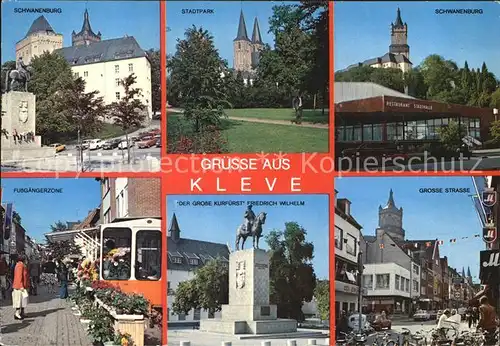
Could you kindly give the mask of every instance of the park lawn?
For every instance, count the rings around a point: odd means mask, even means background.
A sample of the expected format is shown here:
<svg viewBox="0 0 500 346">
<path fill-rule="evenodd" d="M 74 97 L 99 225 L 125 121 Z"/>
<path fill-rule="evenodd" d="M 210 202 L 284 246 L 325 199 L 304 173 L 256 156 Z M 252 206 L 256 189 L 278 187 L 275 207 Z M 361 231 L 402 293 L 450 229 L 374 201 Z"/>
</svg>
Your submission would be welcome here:
<svg viewBox="0 0 500 346">
<path fill-rule="evenodd" d="M 228 141 L 230 153 L 280 152 L 287 153 L 316 152 L 324 153 L 329 151 L 329 133 L 328 129 L 322 128 L 311 128 L 292 125 L 280 125 L 240 121 L 223 119 L 222 130 Z M 179 122 L 182 122 L 182 116 L 170 114 L 167 125 L 177 126 Z"/>
<path fill-rule="evenodd" d="M 244 109 L 226 109 L 225 112 L 228 117 L 252 118 L 269 120 L 292 121 L 295 117 L 295 111 L 290 108 L 248 108 Z M 327 108 L 325 111 L 325 115 L 323 115 L 321 110 L 304 109 L 302 121 L 307 123 L 320 124 L 329 124 L 329 113 Z"/>
</svg>

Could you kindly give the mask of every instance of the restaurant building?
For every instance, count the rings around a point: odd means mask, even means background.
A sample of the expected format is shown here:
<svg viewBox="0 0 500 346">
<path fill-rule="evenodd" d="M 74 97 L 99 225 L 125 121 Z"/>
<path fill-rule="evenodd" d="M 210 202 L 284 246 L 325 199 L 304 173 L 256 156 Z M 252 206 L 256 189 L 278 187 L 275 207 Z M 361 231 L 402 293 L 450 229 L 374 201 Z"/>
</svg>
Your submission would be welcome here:
<svg viewBox="0 0 500 346">
<path fill-rule="evenodd" d="M 420 151 L 423 145 L 438 142 L 439 138 L 438 129 L 452 122 L 456 122 L 465 129 L 467 135 L 482 143 L 490 138 L 489 130 L 491 122 L 496 120 L 493 109 L 450 104 L 435 101 L 421 100 L 374 83 L 354 82 L 335 82 L 335 110 L 336 148 L 343 150 L 349 148 L 356 148 L 363 144 L 375 148 L 384 148 L 396 144 L 401 147 L 405 153 Z"/>
</svg>

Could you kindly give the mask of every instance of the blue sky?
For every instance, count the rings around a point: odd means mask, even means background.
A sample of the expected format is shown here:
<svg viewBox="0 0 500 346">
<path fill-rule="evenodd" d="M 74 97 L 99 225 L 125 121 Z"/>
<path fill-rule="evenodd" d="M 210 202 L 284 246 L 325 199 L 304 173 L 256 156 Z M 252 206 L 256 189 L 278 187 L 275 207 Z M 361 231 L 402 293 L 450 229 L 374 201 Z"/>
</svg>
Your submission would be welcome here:
<svg viewBox="0 0 500 346">
<path fill-rule="evenodd" d="M 44 234 L 51 231 L 50 226 L 58 221 L 76 221 L 83 220 L 87 215 L 89 211 L 99 206 L 101 201 L 99 182 L 92 178 L 83 178 L 79 179 L 67 178 L 58 178 L 21 179 L 5 178 L 1 181 L 2 189 L 2 204 L 13 203 L 14 210 L 19 213 L 23 226 L 26 230 L 29 236 L 39 241 L 45 241 Z M 47 194 L 35 193 L 17 193 L 13 190 L 27 187 L 34 188 L 47 188 L 62 189 L 62 193 Z"/>
<path fill-rule="evenodd" d="M 224 196 L 212 195 L 197 196 L 179 195 L 172 195 L 167 197 L 167 221 L 169 225 L 172 216 L 175 212 L 181 231 L 181 237 L 225 244 L 229 243 L 233 249 L 237 227 L 242 224 L 247 201 L 305 201 L 305 206 L 254 206 L 253 209 L 256 214 L 263 211 L 268 213 L 264 230 L 265 234 L 274 229 L 284 230 L 284 222 L 296 221 L 309 232 L 306 239 L 314 244 L 315 249 L 313 262 L 316 274 L 320 278 L 328 278 L 328 268 L 329 210 L 328 195 L 228 195 Z M 186 200 L 192 203 L 196 201 L 245 201 L 243 206 L 181 206 Z M 261 248 L 267 248 L 265 240 L 261 239 Z M 246 247 L 251 246 L 251 241 L 247 240 Z"/>
<path fill-rule="evenodd" d="M 243 9 L 248 34 L 250 39 L 252 34 L 254 19 L 258 18 L 262 38 L 264 42 L 273 46 L 274 44 L 274 36 L 268 33 L 269 27 L 269 19 L 272 15 L 272 7 L 283 4 L 295 4 L 299 2 L 262 1 L 260 2 L 242 1 L 191 1 L 187 2 L 179 1 L 171 1 L 167 3 L 167 26 L 170 30 L 167 34 L 167 54 L 174 54 L 176 50 L 177 38 L 184 39 L 185 30 L 193 25 L 200 26 L 209 31 L 214 38 L 215 47 L 219 50 L 220 57 L 228 61 L 229 66 L 233 66 L 233 41 L 237 34 L 240 12 Z M 186 8 L 207 9 L 213 9 L 215 13 L 212 15 L 208 14 L 182 14 L 182 9 Z"/>
<path fill-rule="evenodd" d="M 375 2 L 335 2 L 335 70 L 343 69 L 349 65 L 382 55 L 388 52 L 388 48 L 390 44 L 390 24 L 395 21 L 397 8 L 401 8 L 402 20 L 408 24 L 408 43 L 410 47 L 410 59 L 416 67 L 429 54 L 439 54 L 458 63 L 461 68 L 467 59 L 470 68 L 477 68 L 485 61 L 490 71 L 500 80 L 500 46 L 498 37 L 500 33 L 500 3 L 479 1 L 475 2 L 426 2 L 422 1 L 408 2 Z M 435 9 L 456 9 L 454 8 L 473 9 L 482 9 L 484 14 L 472 15 L 455 15 L 447 14 L 439 15 L 435 14 Z"/>
<path fill-rule="evenodd" d="M 146 50 L 152 48 L 159 49 L 160 43 L 160 21 L 159 2 L 155 1 L 34 1 L 2 1 L 2 61 L 15 60 L 15 44 L 25 36 L 33 21 L 41 15 L 37 13 L 15 13 L 13 8 L 62 8 L 62 14 L 43 14 L 55 32 L 63 34 L 64 47 L 71 46 L 71 31 L 80 32 L 83 22 L 83 16 L 86 6 L 89 12 L 91 26 L 94 32 L 101 32 L 103 40 L 122 37 L 126 35 L 134 36 L 141 47 Z"/>
<path fill-rule="evenodd" d="M 403 227 L 406 231 L 406 239 L 439 239 L 445 241 L 444 245 L 440 246 L 440 257 L 448 256 L 449 265 L 461 271 L 462 267 L 470 266 L 472 275 L 478 277 L 479 269 L 479 251 L 485 250 L 485 244 L 480 237 L 463 240 L 459 238 L 482 233 L 482 227 L 479 220 L 471 197 L 467 194 L 423 194 L 418 191 L 422 188 L 470 188 L 471 194 L 475 193 L 474 186 L 470 177 L 377 177 L 358 177 L 356 178 L 336 178 L 335 183 L 335 188 L 338 192 L 338 198 L 347 198 L 352 202 L 351 213 L 363 227 L 363 235 L 375 235 L 375 230 L 378 225 L 378 207 L 386 205 L 390 189 L 393 189 L 396 206 L 403 209 Z M 457 238 L 457 242 L 453 244 L 448 243 L 450 238 Z"/>
</svg>

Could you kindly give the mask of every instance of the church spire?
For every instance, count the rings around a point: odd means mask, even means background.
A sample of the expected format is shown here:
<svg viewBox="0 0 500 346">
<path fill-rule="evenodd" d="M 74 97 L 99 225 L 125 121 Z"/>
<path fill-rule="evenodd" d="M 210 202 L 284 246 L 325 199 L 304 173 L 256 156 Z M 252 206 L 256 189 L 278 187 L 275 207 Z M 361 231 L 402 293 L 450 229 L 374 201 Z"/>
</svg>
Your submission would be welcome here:
<svg viewBox="0 0 500 346">
<path fill-rule="evenodd" d="M 169 231 L 171 239 L 175 242 L 178 242 L 180 239 L 180 228 L 178 224 L 177 218 L 174 212 L 170 225 L 168 232 Z"/>
<path fill-rule="evenodd" d="M 246 25 L 244 17 L 243 10 L 241 10 L 240 15 L 238 29 L 236 39 L 235 37 L 234 41 L 238 41 L 242 40 L 249 41 Z"/>
<path fill-rule="evenodd" d="M 397 209 L 395 204 L 393 195 L 393 191 L 394 190 L 390 189 L 389 198 L 385 208 L 386 209 L 394 208 Z"/>
<path fill-rule="evenodd" d="M 99 31 L 96 35 L 92 30 L 90 22 L 89 13 L 87 9 L 85 9 L 83 22 L 81 31 L 78 33 L 72 33 L 72 46 L 79 45 L 87 45 L 92 43 L 101 41 L 101 34 Z"/>
<path fill-rule="evenodd" d="M 465 278 L 466 277 L 465 274 L 465 270 L 463 266 L 462 269 L 462 277 Z"/>
<path fill-rule="evenodd" d="M 400 8 L 398 8 L 397 11 L 397 17 L 395 23 L 392 25 L 397 28 L 401 28 L 404 27 L 403 21 L 402 21 Z"/>
<path fill-rule="evenodd" d="M 470 272 L 470 267 L 468 267 L 467 273 L 467 277 L 470 278 L 472 278 L 471 271 Z"/>
<path fill-rule="evenodd" d="M 263 45 L 263 42 L 261 36 L 260 29 L 257 17 L 256 17 L 254 21 L 253 31 L 252 36 L 252 43 L 256 44 L 260 44 Z"/>
</svg>

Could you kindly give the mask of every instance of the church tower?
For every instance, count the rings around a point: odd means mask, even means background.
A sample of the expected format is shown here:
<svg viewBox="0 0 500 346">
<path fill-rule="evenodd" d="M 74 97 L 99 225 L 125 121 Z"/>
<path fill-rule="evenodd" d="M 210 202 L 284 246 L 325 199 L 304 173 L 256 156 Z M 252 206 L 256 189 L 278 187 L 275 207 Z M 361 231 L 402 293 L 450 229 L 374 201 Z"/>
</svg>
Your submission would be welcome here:
<svg viewBox="0 0 500 346">
<path fill-rule="evenodd" d="M 259 23 L 257 17 L 256 17 L 254 21 L 254 23 L 252 35 L 252 54 L 251 58 L 252 62 L 252 69 L 256 69 L 259 63 L 260 59 L 260 53 L 261 51 L 264 47 L 264 43 L 263 43 L 260 31 Z"/>
<path fill-rule="evenodd" d="M 84 19 L 81 31 L 78 33 L 72 32 L 72 46 L 85 45 L 90 45 L 91 43 L 100 42 L 102 34 L 101 36 L 100 30 L 96 35 L 92 30 L 90 23 L 88 10 L 86 9 L 84 13 Z"/>
<path fill-rule="evenodd" d="M 406 23 L 403 23 L 401 16 L 401 12 L 399 8 L 397 10 L 397 17 L 395 22 L 391 24 L 391 44 L 389 48 L 389 53 L 392 53 L 396 55 L 400 54 L 405 56 L 409 60 L 409 54 L 408 35 L 408 28 Z"/>
<path fill-rule="evenodd" d="M 238 29 L 236 38 L 233 41 L 233 48 L 234 58 L 233 67 L 236 71 L 247 72 L 252 71 L 252 59 L 253 47 L 252 43 L 248 37 L 246 25 L 244 17 L 243 11 L 241 11 L 239 21 Z"/>
<path fill-rule="evenodd" d="M 397 208 L 394 201 L 393 192 L 391 188 L 388 201 L 385 207 L 379 206 L 379 228 L 385 231 L 389 235 L 396 240 L 405 241 L 405 233 L 402 222 L 403 216 L 403 208 Z"/>
<path fill-rule="evenodd" d="M 16 43 L 16 59 L 22 57 L 24 63 L 29 64 L 33 57 L 43 54 L 45 52 L 51 52 L 63 47 L 63 35 L 55 32 L 44 16 L 42 15 L 33 21 L 33 22 L 23 39 Z"/>
</svg>

